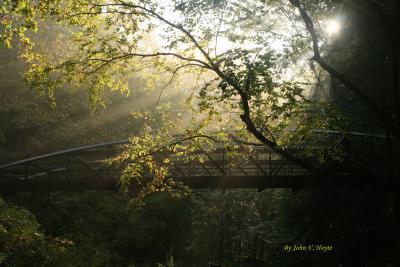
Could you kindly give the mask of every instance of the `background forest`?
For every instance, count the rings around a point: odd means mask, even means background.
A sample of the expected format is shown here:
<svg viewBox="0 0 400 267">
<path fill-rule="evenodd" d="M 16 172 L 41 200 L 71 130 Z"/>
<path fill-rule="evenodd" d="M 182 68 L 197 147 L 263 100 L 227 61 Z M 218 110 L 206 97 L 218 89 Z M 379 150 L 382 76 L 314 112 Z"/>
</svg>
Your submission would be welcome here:
<svg viewBox="0 0 400 267">
<path fill-rule="evenodd" d="M 333 187 L 277 189 L 197 189 L 160 187 L 141 193 L 100 191 L 33 193 L 4 192 L 0 197 L 0 266 L 398 266 L 400 246 L 399 193 L 398 187 L 400 138 L 399 69 L 400 4 L 396 1 L 294 1 L 175 1 L 165 4 L 149 1 L 5 1 L 0 4 L 0 118 L 0 165 L 32 156 L 78 146 L 131 138 L 131 146 L 125 151 L 129 156 L 148 153 L 152 149 L 168 144 L 177 133 L 190 138 L 207 134 L 222 141 L 227 146 L 232 146 L 231 134 L 241 141 L 267 145 L 283 156 L 322 178 L 338 174 L 354 175 L 361 181 L 396 179 L 386 190 L 370 184 L 355 188 L 347 184 Z M 141 174 L 144 165 L 153 171 L 156 185 L 165 178 L 156 171 L 169 167 L 164 162 L 159 166 L 148 164 L 153 158 L 146 158 L 125 169 L 121 179 L 126 183 L 132 182 L 132 169 Z M 333 247 L 327 251 L 284 251 L 287 245 L 319 245 Z M 192 144 L 182 143 L 181 149 L 188 151 L 207 142 L 195 139 Z M 160 57 L 156 49 L 169 49 L 174 59 Z M 376 142 L 370 146 L 364 143 L 365 136 L 372 136 Z M 315 134 L 314 130 L 336 133 L 327 136 Z M 290 153 L 292 147 L 305 148 L 300 153 Z M 313 150 L 316 145 L 324 147 L 317 151 Z M 351 133 L 361 136 L 352 140 Z M 178 75 L 186 66 L 190 69 Z M 182 20 L 172 24 L 172 19 Z"/>
</svg>

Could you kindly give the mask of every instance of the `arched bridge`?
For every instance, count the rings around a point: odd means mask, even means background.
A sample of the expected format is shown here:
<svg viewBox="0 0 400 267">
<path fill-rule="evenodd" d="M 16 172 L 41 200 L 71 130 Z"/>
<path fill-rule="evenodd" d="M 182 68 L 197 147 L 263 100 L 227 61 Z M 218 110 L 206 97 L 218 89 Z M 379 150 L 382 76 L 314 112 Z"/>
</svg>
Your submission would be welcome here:
<svg viewBox="0 0 400 267">
<path fill-rule="evenodd" d="M 241 162 L 232 163 L 223 147 L 217 147 L 211 152 L 201 151 L 195 152 L 203 155 L 204 161 L 175 161 L 170 170 L 170 177 L 192 188 L 292 188 L 328 186 L 348 184 L 360 185 L 359 178 L 349 176 L 344 174 L 333 177 L 322 177 L 312 175 L 302 168 L 284 159 L 267 147 L 256 146 L 251 148 L 254 152 Z M 107 160 L 115 155 L 121 150 L 121 146 L 128 143 L 128 139 L 110 142 L 78 147 L 16 161 L 0 166 L 0 192 L 19 192 L 105 190 L 117 190 L 121 170 L 118 166 L 106 164 Z M 237 154 L 248 152 L 244 150 L 237 150 Z M 364 140 L 369 136 L 360 134 Z M 338 134 L 333 132 L 327 134 Z"/>
</svg>

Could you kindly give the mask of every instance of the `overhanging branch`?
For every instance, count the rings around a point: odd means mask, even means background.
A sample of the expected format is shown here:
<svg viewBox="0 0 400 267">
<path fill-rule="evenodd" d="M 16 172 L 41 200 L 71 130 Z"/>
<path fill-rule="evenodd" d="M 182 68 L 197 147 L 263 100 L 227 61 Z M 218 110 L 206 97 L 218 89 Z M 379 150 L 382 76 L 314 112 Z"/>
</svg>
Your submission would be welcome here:
<svg viewBox="0 0 400 267">
<path fill-rule="evenodd" d="M 319 47 L 318 42 L 318 38 L 315 29 L 314 24 L 311 18 L 308 14 L 304 7 L 301 5 L 299 0 L 289 0 L 292 5 L 296 7 L 299 11 L 302 18 L 305 24 L 307 30 L 311 36 L 312 40 L 312 44 L 313 50 L 314 55 L 312 59 L 315 61 L 326 71 L 334 78 L 341 82 L 346 88 L 354 94 L 367 106 L 383 125 L 396 139 L 400 139 L 400 136 L 398 130 L 386 116 L 382 109 L 367 95 L 363 91 L 362 89 L 352 82 L 344 75 L 324 61 L 321 56 Z"/>
</svg>

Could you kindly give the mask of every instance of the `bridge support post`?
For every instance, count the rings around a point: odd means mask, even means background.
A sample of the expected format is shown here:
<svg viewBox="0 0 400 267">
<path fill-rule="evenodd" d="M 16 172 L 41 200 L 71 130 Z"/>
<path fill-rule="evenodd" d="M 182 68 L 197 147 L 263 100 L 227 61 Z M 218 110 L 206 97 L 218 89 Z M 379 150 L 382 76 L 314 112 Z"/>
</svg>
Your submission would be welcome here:
<svg viewBox="0 0 400 267">
<path fill-rule="evenodd" d="M 66 172 L 66 179 L 69 179 L 70 175 L 70 160 L 69 156 L 66 156 L 66 160 L 65 158 L 66 162 L 65 165 L 66 170 L 65 174 Z"/>
<path fill-rule="evenodd" d="M 225 149 L 223 149 L 222 154 L 222 168 L 224 175 L 226 170 L 225 161 Z"/>
<path fill-rule="evenodd" d="M 25 166 L 25 176 L 24 174 L 25 177 L 23 178 L 27 179 L 29 175 L 29 163 L 26 163 Z"/>
<path fill-rule="evenodd" d="M 268 162 L 269 176 L 272 176 L 272 169 L 271 158 L 271 154 L 272 153 L 268 152 Z"/>
<path fill-rule="evenodd" d="M 189 155 L 188 160 L 188 177 L 192 176 L 191 175 L 191 159 Z"/>
</svg>

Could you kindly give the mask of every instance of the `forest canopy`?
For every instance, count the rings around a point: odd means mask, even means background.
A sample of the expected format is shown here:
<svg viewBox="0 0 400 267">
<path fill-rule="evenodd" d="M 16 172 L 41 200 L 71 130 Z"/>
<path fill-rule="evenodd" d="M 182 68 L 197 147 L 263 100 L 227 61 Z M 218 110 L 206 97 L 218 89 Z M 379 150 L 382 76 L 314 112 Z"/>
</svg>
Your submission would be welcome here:
<svg viewBox="0 0 400 267">
<path fill-rule="evenodd" d="M 146 167 L 162 178 L 167 176 L 169 161 L 165 160 L 161 165 L 152 163 L 152 151 L 162 148 L 175 152 L 189 152 L 199 146 L 210 149 L 215 141 L 229 146 L 252 143 L 267 145 L 287 159 L 315 174 L 344 172 L 361 175 L 366 171 L 354 162 L 345 162 L 346 152 L 341 145 L 343 139 L 321 140 L 313 133 L 323 130 L 343 132 L 357 130 L 383 133 L 394 140 L 391 150 L 397 147 L 400 117 L 397 58 L 397 25 L 394 16 L 398 7 L 394 2 L 316 1 L 285 0 L 275 1 L 116 1 L 27 1 L 3 1 L 0 11 L 2 40 L 8 47 L 16 40 L 23 49 L 21 56 L 28 64 L 29 68 L 25 73 L 25 81 L 40 93 L 49 96 L 55 103 L 54 92 L 63 87 L 86 88 L 93 108 L 104 103 L 104 92 L 111 90 L 130 92 L 133 78 L 147 80 L 145 87 L 160 91 L 152 111 L 133 110 L 133 117 L 143 122 L 139 134 L 132 137 L 132 144 L 126 153 L 121 154 L 117 161 L 135 159 L 135 163 L 127 165 L 124 178 L 140 175 Z M 386 80 L 362 76 L 368 55 L 361 53 L 363 47 L 379 40 L 375 48 L 383 53 L 375 55 L 374 64 L 388 69 Z M 62 27 L 50 48 L 34 38 L 34 32 L 46 29 L 48 24 Z M 162 100 L 171 88 L 185 92 L 177 102 Z M 370 121 L 360 123 L 351 112 L 356 109 L 370 117 Z M 351 16 L 371 21 L 368 30 L 361 27 Z M 381 86 L 380 95 L 374 95 L 370 85 Z M 302 149 L 299 153 L 297 147 L 310 148 L 323 145 L 321 150 Z M 357 106 L 349 113 L 348 104 Z M 355 63 L 359 71 L 353 71 Z"/>
</svg>

